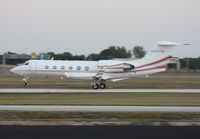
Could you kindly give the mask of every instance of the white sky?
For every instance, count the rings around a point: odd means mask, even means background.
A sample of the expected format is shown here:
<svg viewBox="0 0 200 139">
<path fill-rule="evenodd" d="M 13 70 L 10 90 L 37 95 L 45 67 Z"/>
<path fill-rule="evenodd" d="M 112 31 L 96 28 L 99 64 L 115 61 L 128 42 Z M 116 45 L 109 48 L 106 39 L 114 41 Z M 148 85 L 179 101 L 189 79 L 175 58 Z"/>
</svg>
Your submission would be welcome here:
<svg viewBox="0 0 200 139">
<path fill-rule="evenodd" d="M 111 45 L 126 46 L 127 49 L 131 49 L 134 45 L 142 45 L 147 51 L 158 41 L 171 41 L 187 43 L 191 43 L 192 45 L 179 48 L 175 51 L 175 56 L 186 57 L 200 57 L 200 7 L 200 0 L 0 0 L 0 53 L 11 51 L 21 53 L 30 53 L 34 51 L 40 52 L 53 51 L 57 53 L 68 51 L 74 54 L 84 54 L 97 53 Z"/>
</svg>

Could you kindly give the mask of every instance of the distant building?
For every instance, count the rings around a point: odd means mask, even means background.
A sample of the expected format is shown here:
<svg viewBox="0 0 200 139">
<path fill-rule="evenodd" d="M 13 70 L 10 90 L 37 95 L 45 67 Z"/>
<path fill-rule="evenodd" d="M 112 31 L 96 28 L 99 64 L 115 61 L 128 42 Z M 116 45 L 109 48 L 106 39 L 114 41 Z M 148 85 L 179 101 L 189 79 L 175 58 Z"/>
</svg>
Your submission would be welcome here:
<svg viewBox="0 0 200 139">
<path fill-rule="evenodd" d="M 37 54 L 36 52 L 32 52 L 31 57 L 31 59 L 35 59 L 40 60 L 38 59 L 49 60 L 50 59 L 50 55 L 49 57 L 48 53 L 41 53 Z"/>
<path fill-rule="evenodd" d="M 20 54 L 9 52 L 7 52 L 0 56 L 0 64 L 3 64 L 3 66 L 7 65 L 5 64 L 14 65 L 21 63 L 23 63 L 28 60 L 33 59 L 43 59 L 47 60 L 49 59 L 49 55 L 46 53 L 39 53 L 37 56 L 36 52 L 34 52 L 30 55 L 26 54 Z"/>
<path fill-rule="evenodd" d="M 175 57 L 171 58 L 170 57 L 169 62 L 171 63 L 167 64 L 167 70 L 170 71 L 176 70 L 174 71 L 180 71 L 181 67 L 181 64 L 179 58 Z"/>
<path fill-rule="evenodd" d="M 10 52 L 6 52 L 8 53 L 4 53 L 2 56 L 2 64 L 4 65 L 8 64 L 12 65 L 16 65 L 18 63 L 22 63 L 32 58 L 30 57 L 32 56 L 25 54 L 18 54 Z"/>
</svg>

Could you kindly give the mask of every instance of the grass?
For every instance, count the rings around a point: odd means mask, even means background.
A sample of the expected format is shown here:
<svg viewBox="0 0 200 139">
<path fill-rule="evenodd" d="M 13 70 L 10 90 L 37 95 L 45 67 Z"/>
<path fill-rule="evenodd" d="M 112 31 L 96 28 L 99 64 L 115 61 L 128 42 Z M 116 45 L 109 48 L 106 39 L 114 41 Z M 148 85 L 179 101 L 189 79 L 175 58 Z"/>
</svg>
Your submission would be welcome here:
<svg viewBox="0 0 200 139">
<path fill-rule="evenodd" d="M 196 93 L 186 93 L 182 94 L 178 93 L 63 93 L 55 94 L 57 93 L 50 94 L 46 93 L 40 94 L 14 94 L 16 93 L 12 94 L 1 93 L 0 96 L 0 105 L 8 104 L 11 105 L 129 105 L 156 106 L 200 106 L 200 94 Z"/>
<path fill-rule="evenodd" d="M 200 122 L 200 113 L 172 113 L 168 112 L 164 113 L 154 112 L 128 112 L 130 113 L 122 112 L 118 112 L 114 113 L 110 112 L 102 113 L 104 112 L 40 112 L 20 111 L 0 111 L 0 121 L 37 121 L 50 122 L 54 121 L 58 123 L 60 122 L 58 121 L 66 122 L 70 122 L 68 121 L 75 122 L 92 122 L 96 121 L 101 122 L 131 122 L 135 123 L 139 122 L 139 123 L 160 122 L 174 122 L 172 121 L 181 122 Z"/>
<path fill-rule="evenodd" d="M 56 94 L 56 92 L 52 94 L 33 94 L 29 93 L 25 94 L 20 94 L 14 93 L 10 94 L 4 93 L 0 93 L 0 105 L 4 105 L 8 104 L 15 105 L 15 104 L 20 105 L 121 105 L 166 106 L 200 106 L 200 94 L 190 93 L 186 93 L 182 94 L 178 93 L 109 93 L 62 93 Z M 102 112 L 98 113 L 90 112 L 43 112 L 19 111 L 0 111 L 0 122 L 7 121 L 35 121 L 43 121 L 48 123 L 54 121 L 57 123 L 74 122 L 91 122 L 95 121 L 102 122 L 116 122 L 120 121 L 125 122 L 141 123 L 156 122 L 174 122 L 172 121 L 181 122 L 200 122 L 200 113 L 172 113 L 166 112 L 162 113 L 156 112 L 117 112 L 113 113 L 105 112 L 107 113 Z M 108 82 L 109 88 L 123 89 L 124 88 L 194 88 L 200 88 L 200 73 L 161 73 L 149 77 L 151 78 L 135 78 L 114 83 Z M 29 82 L 28 88 L 77 88 L 86 89 L 90 88 L 90 81 L 84 81 L 68 79 L 62 80 L 58 78 L 54 78 L 31 78 Z M 16 76 L 6 76 L 0 73 L 0 88 L 21 88 L 20 82 L 23 78 Z M 86 83 L 84 84 L 71 84 L 72 83 Z M 69 82 L 70 84 L 64 84 Z"/>
<path fill-rule="evenodd" d="M 107 83 L 109 88 L 123 89 L 124 88 L 200 88 L 200 73 L 161 73 L 150 76 L 150 78 L 140 77 L 130 79 L 117 82 L 112 82 L 108 81 Z M 39 78 L 31 77 L 28 83 L 29 83 L 28 87 L 26 88 L 80 88 L 87 89 L 91 88 L 90 85 L 91 81 L 84 81 L 80 80 L 66 79 L 62 80 L 58 77 L 47 77 L 49 78 L 41 77 Z M 0 74 L 0 88 L 21 88 L 21 85 L 22 77 L 16 76 L 6 76 L 2 74 Z"/>
</svg>

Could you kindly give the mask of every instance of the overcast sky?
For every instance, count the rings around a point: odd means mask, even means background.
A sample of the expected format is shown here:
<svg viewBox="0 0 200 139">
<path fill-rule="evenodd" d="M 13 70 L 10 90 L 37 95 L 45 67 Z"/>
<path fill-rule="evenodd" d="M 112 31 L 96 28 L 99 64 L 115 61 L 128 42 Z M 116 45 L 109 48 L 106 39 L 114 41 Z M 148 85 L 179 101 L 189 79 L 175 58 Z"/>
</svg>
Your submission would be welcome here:
<svg viewBox="0 0 200 139">
<path fill-rule="evenodd" d="M 200 0 L 0 0 L 0 55 L 4 52 L 11 51 L 21 53 L 31 53 L 32 51 L 41 52 L 53 51 L 57 53 L 68 51 L 74 54 L 82 54 L 97 53 L 111 45 L 126 46 L 127 49 L 132 49 L 133 46 L 138 45 L 142 45 L 147 51 L 158 41 L 171 41 L 187 43 L 191 43 L 191 46 L 186 46 L 176 49 L 175 56 L 186 57 L 200 57 Z"/>
</svg>

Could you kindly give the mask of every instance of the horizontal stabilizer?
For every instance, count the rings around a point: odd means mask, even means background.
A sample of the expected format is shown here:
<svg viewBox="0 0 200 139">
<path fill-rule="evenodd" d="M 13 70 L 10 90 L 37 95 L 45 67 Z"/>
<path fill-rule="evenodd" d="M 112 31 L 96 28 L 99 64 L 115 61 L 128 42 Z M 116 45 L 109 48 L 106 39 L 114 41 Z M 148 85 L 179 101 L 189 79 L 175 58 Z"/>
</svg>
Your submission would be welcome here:
<svg viewBox="0 0 200 139">
<path fill-rule="evenodd" d="M 166 41 L 161 41 L 163 42 L 158 42 L 157 45 L 160 46 L 178 46 L 189 45 L 191 44 L 185 43 L 186 44 L 182 43 L 179 43 Z"/>
</svg>

